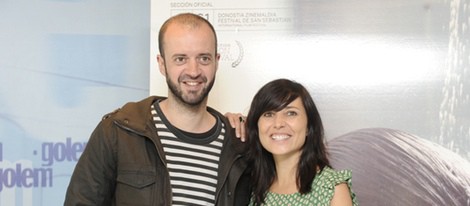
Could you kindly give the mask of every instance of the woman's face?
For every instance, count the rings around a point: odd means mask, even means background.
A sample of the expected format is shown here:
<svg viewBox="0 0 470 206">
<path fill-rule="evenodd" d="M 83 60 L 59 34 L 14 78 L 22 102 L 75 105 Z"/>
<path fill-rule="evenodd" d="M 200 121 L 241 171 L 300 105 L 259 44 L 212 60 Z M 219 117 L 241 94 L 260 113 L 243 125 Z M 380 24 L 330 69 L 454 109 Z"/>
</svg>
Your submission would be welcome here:
<svg viewBox="0 0 470 206">
<path fill-rule="evenodd" d="M 287 157 L 295 155 L 300 155 L 300 149 L 305 143 L 307 132 L 307 115 L 303 104 L 300 98 L 297 98 L 283 109 L 279 111 L 268 111 L 262 114 L 258 121 L 259 135 L 260 141 L 263 147 L 272 154 L 275 158 L 283 156 Z"/>
</svg>

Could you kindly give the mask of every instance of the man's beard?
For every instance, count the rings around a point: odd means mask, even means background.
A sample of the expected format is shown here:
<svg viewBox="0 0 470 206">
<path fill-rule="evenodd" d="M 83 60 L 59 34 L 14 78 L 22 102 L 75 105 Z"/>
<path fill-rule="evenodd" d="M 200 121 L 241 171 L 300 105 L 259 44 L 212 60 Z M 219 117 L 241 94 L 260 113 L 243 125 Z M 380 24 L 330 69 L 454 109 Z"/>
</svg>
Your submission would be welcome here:
<svg viewBox="0 0 470 206">
<path fill-rule="evenodd" d="M 198 96 L 193 97 L 195 98 L 189 98 L 189 96 L 193 96 L 192 94 L 185 96 L 182 91 L 178 89 L 178 84 L 174 84 L 168 77 L 166 80 L 167 84 L 171 92 L 176 98 L 176 100 L 187 105 L 192 106 L 198 106 L 205 100 L 213 86 L 215 81 L 215 76 L 214 78 L 207 86 L 203 88 L 202 93 Z"/>
</svg>

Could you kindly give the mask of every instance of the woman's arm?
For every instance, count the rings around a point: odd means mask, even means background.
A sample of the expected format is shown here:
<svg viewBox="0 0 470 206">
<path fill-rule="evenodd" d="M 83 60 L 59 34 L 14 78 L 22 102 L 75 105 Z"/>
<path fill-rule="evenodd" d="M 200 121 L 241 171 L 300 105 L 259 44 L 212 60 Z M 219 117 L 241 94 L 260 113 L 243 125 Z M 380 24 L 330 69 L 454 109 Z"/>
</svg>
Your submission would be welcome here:
<svg viewBox="0 0 470 206">
<path fill-rule="evenodd" d="M 332 199 L 330 203 L 331 206 L 351 206 L 353 205 L 351 196 L 349 188 L 347 184 L 346 183 L 342 183 L 335 186 L 335 191 Z"/>
</svg>

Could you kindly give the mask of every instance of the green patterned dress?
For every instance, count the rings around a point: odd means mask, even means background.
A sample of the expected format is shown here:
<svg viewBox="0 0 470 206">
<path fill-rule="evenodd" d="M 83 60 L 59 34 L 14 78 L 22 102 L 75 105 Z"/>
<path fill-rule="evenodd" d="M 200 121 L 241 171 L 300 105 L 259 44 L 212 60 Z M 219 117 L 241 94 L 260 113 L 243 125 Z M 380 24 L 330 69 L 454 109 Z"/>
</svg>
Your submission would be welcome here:
<svg viewBox="0 0 470 206">
<path fill-rule="evenodd" d="M 350 170 L 346 170 L 336 171 L 329 167 L 325 167 L 319 174 L 317 174 L 312 184 L 312 191 L 302 196 L 299 192 L 292 194 L 279 194 L 268 192 L 265 199 L 265 206 L 329 206 L 334 194 L 334 190 L 335 186 L 341 183 L 347 183 L 349 187 L 354 206 L 358 206 L 355 194 L 352 190 L 352 186 L 351 182 L 352 174 Z M 254 205 L 252 200 L 249 205 Z"/>
</svg>

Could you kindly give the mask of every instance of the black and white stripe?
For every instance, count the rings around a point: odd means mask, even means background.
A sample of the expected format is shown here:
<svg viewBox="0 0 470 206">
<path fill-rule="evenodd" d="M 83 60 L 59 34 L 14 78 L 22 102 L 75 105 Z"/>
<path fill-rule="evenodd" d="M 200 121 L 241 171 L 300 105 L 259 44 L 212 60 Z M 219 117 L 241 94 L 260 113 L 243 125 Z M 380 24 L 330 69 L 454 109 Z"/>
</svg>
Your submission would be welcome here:
<svg viewBox="0 0 470 206">
<path fill-rule="evenodd" d="M 215 205 L 215 197 L 217 182 L 219 159 L 223 143 L 224 133 L 223 126 L 218 135 L 211 141 L 201 143 L 196 140 L 195 142 L 190 141 L 192 137 L 186 135 L 183 139 L 176 136 L 167 126 L 154 108 L 152 110 L 155 123 L 165 154 L 167 166 L 169 173 L 173 196 L 173 201 L 172 205 L 202 205 L 206 206 Z M 182 135 L 180 132 L 176 134 Z"/>
</svg>

